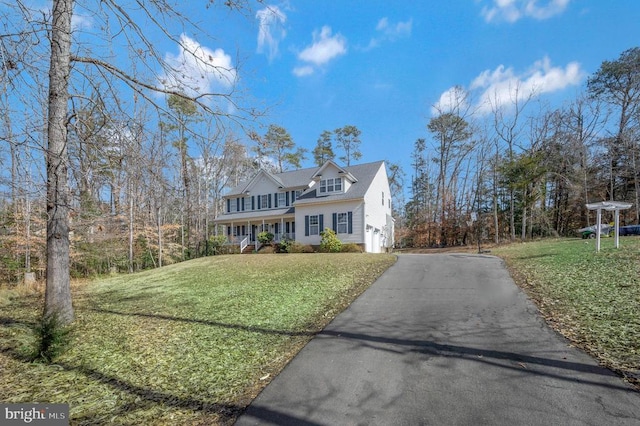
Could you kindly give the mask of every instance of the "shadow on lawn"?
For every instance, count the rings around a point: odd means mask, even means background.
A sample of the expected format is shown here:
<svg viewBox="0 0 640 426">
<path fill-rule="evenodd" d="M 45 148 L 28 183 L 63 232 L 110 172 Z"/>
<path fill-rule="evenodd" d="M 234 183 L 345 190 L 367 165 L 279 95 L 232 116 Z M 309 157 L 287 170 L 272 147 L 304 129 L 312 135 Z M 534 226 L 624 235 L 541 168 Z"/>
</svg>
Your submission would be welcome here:
<svg viewBox="0 0 640 426">
<path fill-rule="evenodd" d="M 96 308 L 88 309 L 94 312 L 126 316 L 149 318 L 180 322 L 200 324 L 209 326 L 225 328 L 258 333 L 268 334 L 283 335 L 295 337 L 300 336 L 314 336 L 321 330 L 315 331 L 297 331 L 279 330 L 239 324 L 231 324 L 220 322 L 207 320 L 184 318 L 159 314 L 133 313 Z"/>
</svg>

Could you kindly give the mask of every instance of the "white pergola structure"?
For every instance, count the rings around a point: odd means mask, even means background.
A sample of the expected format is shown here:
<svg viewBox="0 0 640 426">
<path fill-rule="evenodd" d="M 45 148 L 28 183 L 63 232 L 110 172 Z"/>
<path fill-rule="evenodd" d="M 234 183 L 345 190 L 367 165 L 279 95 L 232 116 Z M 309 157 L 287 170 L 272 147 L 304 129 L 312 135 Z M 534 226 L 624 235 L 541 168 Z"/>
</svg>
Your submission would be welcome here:
<svg viewBox="0 0 640 426">
<path fill-rule="evenodd" d="M 602 210 L 611 211 L 615 211 L 614 220 L 614 229 L 615 247 L 619 249 L 619 214 L 620 210 L 625 210 L 631 208 L 632 204 L 631 203 L 612 201 L 604 201 L 600 202 L 587 204 L 586 206 L 588 210 L 597 210 L 596 240 L 596 252 L 600 252 L 600 238 Z"/>
</svg>

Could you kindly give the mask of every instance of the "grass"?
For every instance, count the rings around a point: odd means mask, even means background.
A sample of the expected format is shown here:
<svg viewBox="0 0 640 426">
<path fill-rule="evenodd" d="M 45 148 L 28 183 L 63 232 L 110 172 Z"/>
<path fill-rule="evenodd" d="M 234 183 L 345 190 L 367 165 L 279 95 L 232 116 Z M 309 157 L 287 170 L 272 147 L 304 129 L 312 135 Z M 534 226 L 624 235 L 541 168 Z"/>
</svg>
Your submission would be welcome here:
<svg viewBox="0 0 640 426">
<path fill-rule="evenodd" d="M 289 255 L 223 256 L 203 258 L 133 275 L 123 275 L 99 280 L 74 288 L 76 317 L 70 350 L 50 364 L 28 362 L 27 355 L 35 343 L 34 332 L 42 306 L 42 292 L 19 293 L 14 290 L 0 290 L 0 401 L 70 403 L 71 424 L 229 424 L 295 353 L 395 261 L 395 256 L 358 254 L 293 254 Z"/>
<path fill-rule="evenodd" d="M 620 248 L 616 249 L 612 238 L 603 239 L 600 253 L 595 253 L 595 241 L 574 239 L 546 240 L 529 243 L 515 244 L 495 249 L 491 252 L 505 259 L 515 280 L 537 304 L 541 312 L 554 328 L 598 359 L 602 364 L 621 374 L 637 386 L 640 381 L 640 237 L 622 237 Z"/>
</svg>

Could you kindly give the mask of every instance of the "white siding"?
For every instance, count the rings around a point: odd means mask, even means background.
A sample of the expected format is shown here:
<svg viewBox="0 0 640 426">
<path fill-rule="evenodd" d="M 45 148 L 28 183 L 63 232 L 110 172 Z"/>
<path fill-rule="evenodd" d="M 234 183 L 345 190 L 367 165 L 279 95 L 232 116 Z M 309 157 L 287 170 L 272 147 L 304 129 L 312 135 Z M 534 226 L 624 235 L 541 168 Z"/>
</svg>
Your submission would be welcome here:
<svg viewBox="0 0 640 426">
<path fill-rule="evenodd" d="M 387 219 L 391 216 L 391 209 L 389 206 L 389 200 L 391 196 L 385 167 L 383 163 L 365 195 L 365 233 L 367 226 L 371 228 L 366 237 L 368 246 L 367 251 L 376 253 L 384 250 L 383 246 L 390 247 L 393 242 L 393 223 Z M 382 198 L 384 192 L 384 203 Z"/>
<path fill-rule="evenodd" d="M 364 244 L 364 229 L 362 220 L 363 218 L 364 207 L 361 200 L 353 200 L 340 203 L 332 203 L 296 206 L 295 218 L 296 222 L 296 241 L 302 244 L 320 245 L 320 235 L 315 235 L 305 236 L 305 216 L 322 214 L 324 217 L 324 228 L 332 228 L 332 217 L 333 213 L 345 213 L 352 212 L 352 234 L 337 234 L 338 238 L 344 243 L 351 243 Z"/>
</svg>

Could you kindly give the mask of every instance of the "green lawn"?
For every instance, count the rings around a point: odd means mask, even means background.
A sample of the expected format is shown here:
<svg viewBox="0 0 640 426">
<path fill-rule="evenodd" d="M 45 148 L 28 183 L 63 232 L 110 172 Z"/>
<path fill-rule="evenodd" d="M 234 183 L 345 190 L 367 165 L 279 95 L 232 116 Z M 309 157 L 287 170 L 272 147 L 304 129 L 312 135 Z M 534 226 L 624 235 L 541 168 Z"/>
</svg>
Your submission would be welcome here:
<svg viewBox="0 0 640 426">
<path fill-rule="evenodd" d="M 615 249 L 613 238 L 603 238 L 601 253 L 595 253 L 595 241 L 574 239 L 545 240 L 531 243 L 514 244 L 496 249 L 492 253 L 504 258 L 509 266 L 513 277 L 536 302 L 541 312 L 555 328 L 575 343 L 599 359 L 601 363 L 623 374 L 636 384 L 640 383 L 640 305 L 640 237 L 620 237 L 620 249 Z"/>
<path fill-rule="evenodd" d="M 102 279 L 76 288 L 74 296 L 76 318 L 71 349 L 51 365 L 27 362 L 25 356 L 34 341 L 32 329 L 42 308 L 42 294 L 20 294 L 13 290 L 0 290 L 0 401 L 70 403 L 72 424 L 227 424 L 311 337 L 320 330 L 395 261 L 395 255 L 339 254 L 239 255 L 208 257 L 136 274 Z"/>
</svg>

